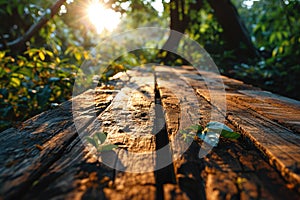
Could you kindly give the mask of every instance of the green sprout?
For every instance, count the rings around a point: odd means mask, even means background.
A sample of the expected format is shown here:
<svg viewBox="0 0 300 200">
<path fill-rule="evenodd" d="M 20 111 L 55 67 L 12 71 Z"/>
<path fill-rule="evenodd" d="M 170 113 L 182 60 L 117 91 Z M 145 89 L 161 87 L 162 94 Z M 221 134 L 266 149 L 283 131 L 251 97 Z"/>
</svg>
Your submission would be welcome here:
<svg viewBox="0 0 300 200">
<path fill-rule="evenodd" d="M 230 128 L 224 124 L 219 122 L 209 122 L 204 129 L 201 125 L 196 124 L 189 127 L 183 130 L 179 130 L 182 135 L 183 140 L 186 142 L 192 142 L 193 139 L 198 138 L 212 145 L 212 146 L 216 146 L 219 140 L 219 133 L 222 137 L 235 140 L 239 138 L 240 136 L 241 135 L 235 132 Z M 196 137 L 195 138 L 194 133 L 196 133 Z"/>
<path fill-rule="evenodd" d="M 193 141 L 195 137 L 194 134 L 195 132 L 198 136 L 198 133 L 201 133 L 202 129 L 202 126 L 195 124 L 197 125 L 192 125 L 189 127 L 183 130 L 180 130 L 181 136 L 185 142 L 189 143 Z"/>
<path fill-rule="evenodd" d="M 106 142 L 107 134 L 106 132 L 98 132 L 91 137 L 90 136 L 86 137 L 87 142 L 88 142 L 94 146 L 97 150 L 99 152 L 110 151 L 118 147 L 117 145 L 111 144 Z"/>
<path fill-rule="evenodd" d="M 219 133 L 220 133 L 222 137 L 230 139 L 234 139 L 235 140 L 239 138 L 240 136 L 241 135 L 235 132 L 230 128 L 224 124 L 219 122 L 209 122 L 206 126 L 201 133 L 201 134 L 197 135 L 200 139 L 202 136 L 203 135 L 205 135 L 210 132 Z"/>
</svg>

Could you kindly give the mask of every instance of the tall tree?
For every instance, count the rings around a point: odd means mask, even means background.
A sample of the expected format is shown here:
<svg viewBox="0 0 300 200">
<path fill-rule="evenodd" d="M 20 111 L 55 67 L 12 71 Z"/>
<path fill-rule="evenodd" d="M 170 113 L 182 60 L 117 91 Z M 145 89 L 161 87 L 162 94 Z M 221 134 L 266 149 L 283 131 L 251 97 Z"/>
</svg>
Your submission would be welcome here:
<svg viewBox="0 0 300 200">
<path fill-rule="evenodd" d="M 226 40 L 228 44 L 228 48 L 231 50 L 235 50 L 236 55 L 241 56 L 245 56 L 254 57 L 258 56 L 258 52 L 251 41 L 249 34 L 234 5 L 228 0 L 207 0 L 210 5 L 213 9 L 215 13 L 217 20 L 222 27 L 224 31 L 224 35 Z"/>
<path fill-rule="evenodd" d="M 218 22 L 222 26 L 224 33 L 225 39 L 227 43 L 227 50 L 234 50 L 236 57 L 243 59 L 248 59 L 248 56 L 252 58 L 258 56 L 257 50 L 256 49 L 251 41 L 249 34 L 236 9 L 232 3 L 228 0 L 206 0 L 214 11 L 214 14 Z M 192 20 L 189 15 L 192 11 L 198 11 L 202 8 L 203 0 L 192 1 L 176 0 L 171 0 L 169 5 L 170 19 L 170 29 L 178 32 L 183 33 L 188 29 L 189 23 L 197 23 Z M 180 42 L 182 35 L 175 32 L 171 32 L 168 39 L 164 45 L 164 47 L 168 49 L 175 50 Z M 169 61 L 171 58 L 169 52 L 163 61 Z"/>
<path fill-rule="evenodd" d="M 163 49 L 167 49 L 175 52 L 177 48 L 182 37 L 182 33 L 184 33 L 188 27 L 190 21 L 189 15 L 186 14 L 191 10 L 199 10 L 202 6 L 202 0 L 201 0 L 194 2 L 189 2 L 187 6 L 186 1 L 182 0 L 171 0 L 169 4 L 170 20 L 170 27 L 169 25 L 171 31 L 169 36 L 163 47 Z M 173 54 L 169 52 L 167 52 L 167 54 L 163 59 L 164 62 L 172 61 Z M 161 51 L 160 54 L 161 55 L 163 51 Z"/>
</svg>

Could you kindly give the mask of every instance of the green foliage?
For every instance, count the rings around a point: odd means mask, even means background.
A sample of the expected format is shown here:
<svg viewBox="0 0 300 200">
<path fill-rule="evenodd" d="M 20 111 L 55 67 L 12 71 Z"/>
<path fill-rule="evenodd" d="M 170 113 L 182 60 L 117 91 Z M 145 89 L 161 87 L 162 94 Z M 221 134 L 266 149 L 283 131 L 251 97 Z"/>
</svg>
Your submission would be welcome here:
<svg viewBox="0 0 300 200">
<path fill-rule="evenodd" d="M 94 146 L 97 150 L 99 152 L 110 151 L 118 147 L 117 145 L 111 144 L 106 142 L 107 134 L 106 132 L 96 132 L 93 137 L 87 136 L 89 137 L 86 137 L 87 142 Z"/>
<path fill-rule="evenodd" d="M 64 101 L 70 98 L 73 84 L 78 66 L 69 62 L 69 58 L 61 59 L 59 55 L 56 55 L 52 52 L 43 48 L 37 49 L 33 48 L 26 51 L 23 55 L 19 55 L 16 57 L 9 56 L 5 51 L 0 52 L 0 110 L 1 129 L 20 121 L 51 107 L 53 105 Z"/>
<path fill-rule="evenodd" d="M 224 47 L 223 48 L 224 42 L 221 36 L 223 31 L 221 27 L 218 23 L 214 15 L 212 10 L 207 3 L 204 3 L 203 7 L 201 10 L 197 11 L 193 10 L 189 13 L 191 21 L 189 25 L 188 31 L 189 37 L 190 37 L 201 44 L 209 53 L 213 54 L 217 54 L 221 52 Z"/>
<path fill-rule="evenodd" d="M 29 27 L 33 23 L 38 21 L 41 16 L 46 13 L 48 8 L 51 5 L 52 1 L 47 1 L 31 0 L 30 2 L 23 0 L 15 0 L 5 1 L 1 0 L 0 3 L 0 19 L 1 23 L 0 34 L 5 40 L 10 41 L 22 35 Z"/>
<path fill-rule="evenodd" d="M 36 114 L 70 98 L 72 94 L 74 79 L 79 76 L 82 76 L 82 69 L 78 69 L 84 61 L 92 65 L 86 68 L 94 72 L 91 74 L 99 74 L 100 82 L 105 83 L 108 78 L 121 71 L 124 71 L 132 66 L 136 66 L 147 62 L 148 57 L 141 54 L 129 53 L 109 63 L 104 63 L 103 60 L 107 57 L 113 56 L 117 51 L 118 44 L 114 45 L 116 48 L 100 47 L 103 50 L 91 55 L 90 50 L 98 45 L 100 37 L 88 22 L 86 10 L 89 2 L 82 0 L 77 0 L 72 3 L 64 4 L 67 10 L 66 14 L 59 13 L 39 30 L 38 34 L 34 35 L 24 46 L 19 49 L 8 49 L 0 52 L 0 123 L 0 130 L 4 129 L 28 118 Z M 0 18 L 1 22 L 0 33 L 0 42 L 4 45 L 17 39 L 21 36 L 34 24 L 39 21 L 41 17 L 49 12 L 49 8 L 55 2 L 48 0 L 44 1 L 34 0 L 27 1 L 21 0 L 14 0 L 10 1 L 0 1 Z M 120 31 L 153 21 L 152 24 L 159 21 L 155 17 L 157 14 L 149 4 L 146 4 L 142 1 L 136 1 L 129 7 L 128 12 L 136 13 L 130 16 L 131 20 L 125 21 L 120 27 Z M 125 10 L 121 6 L 127 2 L 109 1 L 106 3 L 124 14 Z M 79 84 L 91 85 L 95 77 L 84 77 L 84 83 Z M 141 6 L 142 10 L 136 8 L 137 4 Z M 142 12 L 147 10 L 147 16 Z M 98 69 L 101 71 L 94 71 Z"/>
<path fill-rule="evenodd" d="M 19 49 L 9 49 L 0 51 L 0 131 L 12 125 L 17 125 L 19 122 L 50 108 L 70 98 L 72 94 L 74 80 L 81 72 L 79 68 L 84 60 L 89 59 L 89 50 L 86 46 L 92 41 L 92 35 L 82 34 L 85 30 L 82 25 L 86 23 L 85 21 L 76 22 L 77 26 L 71 26 L 74 24 L 63 15 L 58 14 L 44 26 L 39 30 L 38 34 L 34 35 L 24 46 Z M 2 45 L 19 38 L 24 33 L 45 14 L 49 13 L 49 8 L 53 3 L 53 1 L 41 1 L 37 0 L 25 1 L 14 0 L 12 1 L 0 1 L 0 18 L 1 22 L 0 33 L 0 38 Z"/>
<path fill-rule="evenodd" d="M 300 85 L 298 78 L 300 74 L 300 50 L 299 46 L 300 42 L 300 2 L 295 0 L 285 0 L 253 1 L 253 6 L 247 6 L 245 0 L 232 0 L 236 7 L 243 21 L 246 25 L 253 42 L 260 52 L 261 57 L 257 59 L 252 59 L 244 60 L 241 64 L 240 58 L 236 56 L 235 52 L 226 50 L 226 42 L 222 37 L 223 31 L 215 17 L 213 11 L 206 1 L 203 2 L 203 7 L 199 10 L 193 10 L 187 14 L 190 20 L 187 32 L 190 37 L 200 43 L 210 54 L 219 68 L 221 73 L 240 79 L 266 89 L 291 97 L 300 99 L 300 93 L 298 92 Z"/>
<path fill-rule="evenodd" d="M 142 27 L 165 26 L 169 26 L 166 24 L 166 20 L 162 21 L 160 17 L 158 15 L 157 11 L 151 6 L 150 1 L 138 0 L 134 0 L 132 1 L 128 1 L 128 3 L 130 3 L 129 9 L 126 11 L 127 15 L 125 19 L 122 22 L 119 28 L 119 30 L 125 29 L 125 30 L 138 28 Z"/>
<path fill-rule="evenodd" d="M 48 23 L 39 30 L 38 34 L 35 35 L 20 48 L 0 51 L 0 130 L 4 129 L 28 118 L 36 114 L 70 98 L 72 94 L 72 88 L 74 80 L 79 71 L 78 70 L 83 60 L 88 59 L 88 51 L 83 48 L 80 42 L 82 38 L 76 38 L 75 34 L 65 22 L 62 16 L 57 15 Z M 30 26 L 39 21 L 41 17 L 49 12 L 49 8 L 53 3 L 53 1 L 47 1 L 31 0 L 30 2 L 21 0 L 14 0 L 10 1 L 0 1 L 0 15 L 1 25 L 0 29 L 1 43 L 5 44 L 17 39 L 28 30 Z"/>
<path fill-rule="evenodd" d="M 119 51 L 117 44 L 112 47 L 100 46 L 102 51 L 96 50 L 97 54 L 91 57 L 89 53 L 90 49 L 98 45 L 99 41 L 95 36 L 100 37 L 87 21 L 84 9 L 88 2 L 84 0 L 77 0 L 70 4 L 66 4 L 67 14 L 58 14 L 39 30 L 37 34 L 24 44 L 24 48 L 0 51 L 0 130 L 17 123 L 70 98 L 72 93 L 72 88 L 75 77 L 82 75 L 79 66 L 87 59 L 90 63 L 89 70 L 99 69 L 101 71 L 93 72 L 99 75 L 101 84 L 105 83 L 109 78 L 120 71 L 124 71 L 132 67 L 154 62 L 158 52 L 154 50 L 136 50 L 132 52 L 126 52 L 115 60 L 108 63 L 102 62 L 109 56 L 114 57 L 115 53 Z M 225 42 L 222 37 L 223 30 L 218 23 L 210 6 L 204 0 L 202 9 L 191 11 L 187 6 L 192 0 L 185 2 L 184 12 L 190 20 L 186 33 L 193 39 L 200 43 L 213 57 L 222 72 L 257 84 L 271 90 L 300 99 L 298 89 L 300 85 L 298 78 L 300 74 L 300 24 L 299 17 L 300 1 L 285 0 L 255 1 L 252 7 L 245 7 L 245 0 L 233 0 L 249 31 L 256 46 L 260 51 L 263 57 L 259 60 L 252 60 L 240 64 L 232 51 L 225 51 Z M 20 37 L 35 23 L 44 15 L 48 13 L 53 1 L 29 0 L 31 1 L 20 0 L 0 1 L 0 42 L 4 45 Z M 108 6 L 126 15 L 117 31 L 121 32 L 139 27 L 150 26 L 168 27 L 169 13 L 168 9 L 160 15 L 151 5 L 150 1 L 139 0 L 131 1 L 111 1 L 106 1 Z M 182 131 L 186 140 L 194 139 L 187 134 L 192 131 L 204 132 L 199 126 Z M 184 63 L 183 59 L 177 57 L 172 64 L 179 65 Z M 86 77 L 84 84 L 90 84 L 95 77 Z M 225 137 L 231 137 L 230 132 L 221 131 Z M 165 8 L 169 8 L 170 4 L 164 1 Z M 180 44 L 184 50 L 186 44 Z M 128 8 L 124 8 L 126 3 Z M 186 52 L 194 52 L 190 50 Z"/>
<path fill-rule="evenodd" d="M 243 1 L 236 1 L 235 2 L 239 9 L 239 12 L 245 21 L 250 32 L 255 46 L 260 50 L 262 57 L 258 62 L 251 62 L 240 64 L 236 64 L 233 69 L 236 77 L 242 79 L 269 90 L 288 96 L 295 98 L 300 99 L 299 89 L 300 85 L 299 81 L 300 69 L 300 15 L 299 11 L 300 7 L 300 2 L 291 0 L 286 1 L 280 0 L 260 1 L 254 2 L 253 6 L 248 8 L 243 5 Z"/>
</svg>

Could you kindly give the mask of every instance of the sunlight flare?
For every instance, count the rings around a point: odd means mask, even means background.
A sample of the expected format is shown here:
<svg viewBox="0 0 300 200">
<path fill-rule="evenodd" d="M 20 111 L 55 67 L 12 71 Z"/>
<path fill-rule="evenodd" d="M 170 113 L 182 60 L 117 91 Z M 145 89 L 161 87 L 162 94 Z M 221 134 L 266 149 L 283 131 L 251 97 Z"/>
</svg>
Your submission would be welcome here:
<svg viewBox="0 0 300 200">
<path fill-rule="evenodd" d="M 118 25 L 121 19 L 121 14 L 110 9 L 105 8 L 102 4 L 96 1 L 93 1 L 88 7 L 87 11 L 89 19 L 96 29 L 99 34 L 105 30 L 110 32 L 114 30 Z"/>
</svg>

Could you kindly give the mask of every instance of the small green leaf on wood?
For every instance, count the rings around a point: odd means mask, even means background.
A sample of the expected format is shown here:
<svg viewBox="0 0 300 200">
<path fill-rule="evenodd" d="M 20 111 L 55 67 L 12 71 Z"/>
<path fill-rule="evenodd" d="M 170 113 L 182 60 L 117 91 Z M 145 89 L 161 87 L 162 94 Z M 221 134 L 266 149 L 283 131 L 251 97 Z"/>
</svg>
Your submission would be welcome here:
<svg viewBox="0 0 300 200">
<path fill-rule="evenodd" d="M 196 124 L 189 127 L 194 131 L 198 132 L 202 132 L 203 129 L 201 125 Z"/>
<path fill-rule="evenodd" d="M 98 139 L 101 143 L 102 145 L 104 143 L 107 137 L 107 133 L 98 132 L 94 135 L 96 135 Z"/>
<path fill-rule="evenodd" d="M 225 138 L 237 140 L 240 136 L 241 135 L 235 132 L 230 128 L 224 124 L 219 122 L 209 122 L 206 127 L 201 131 L 203 132 L 198 132 L 197 134 L 198 138 L 203 139 L 201 140 L 206 140 L 209 134 L 210 137 L 218 137 L 218 134 Z"/>
<path fill-rule="evenodd" d="M 86 140 L 91 144 L 97 148 L 98 146 L 97 142 L 91 137 L 86 137 Z"/>
<path fill-rule="evenodd" d="M 109 151 L 114 150 L 112 149 L 118 148 L 118 146 L 113 144 L 107 143 L 105 141 L 107 137 L 107 133 L 105 132 L 97 132 L 97 133 L 92 136 L 94 137 L 86 137 L 87 142 L 88 142 L 94 146 L 97 150 L 98 152 Z"/>
<path fill-rule="evenodd" d="M 240 136 L 241 135 L 237 133 L 232 131 L 232 132 L 224 130 L 222 130 L 221 135 L 222 136 L 229 139 L 235 139 L 235 140 L 239 138 Z"/>
</svg>

